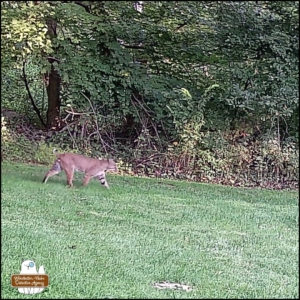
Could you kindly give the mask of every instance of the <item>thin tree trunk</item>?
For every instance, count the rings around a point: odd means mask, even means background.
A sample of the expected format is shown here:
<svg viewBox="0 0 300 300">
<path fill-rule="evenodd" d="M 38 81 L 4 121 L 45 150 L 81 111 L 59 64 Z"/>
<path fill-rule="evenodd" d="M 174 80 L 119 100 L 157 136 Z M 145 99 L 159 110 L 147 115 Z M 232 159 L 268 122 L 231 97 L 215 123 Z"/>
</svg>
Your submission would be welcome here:
<svg viewBox="0 0 300 300">
<path fill-rule="evenodd" d="M 60 77 L 58 73 L 54 68 L 53 63 L 51 66 L 51 71 L 49 75 L 49 82 L 47 88 L 48 104 L 46 125 L 47 129 L 55 129 L 60 115 L 60 85 L 61 81 Z"/>
<path fill-rule="evenodd" d="M 51 58 L 48 58 L 48 60 L 51 65 L 51 70 L 49 75 L 48 73 L 48 80 L 47 91 L 48 101 L 47 118 L 46 125 L 47 129 L 56 129 L 57 122 L 59 121 L 60 113 L 60 89 L 61 79 L 59 74 L 57 70 L 56 71 L 53 65 L 55 61 L 59 63 L 59 60 Z M 58 25 L 54 19 L 47 20 L 48 30 L 48 34 L 53 40 L 57 35 L 56 29 Z"/>
</svg>

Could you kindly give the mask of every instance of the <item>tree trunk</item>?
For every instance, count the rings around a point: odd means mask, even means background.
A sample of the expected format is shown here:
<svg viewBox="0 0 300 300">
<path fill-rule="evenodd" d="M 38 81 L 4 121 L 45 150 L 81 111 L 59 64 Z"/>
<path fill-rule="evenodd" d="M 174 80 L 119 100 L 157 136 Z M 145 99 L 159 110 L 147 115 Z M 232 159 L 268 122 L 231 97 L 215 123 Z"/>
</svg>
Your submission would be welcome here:
<svg viewBox="0 0 300 300">
<path fill-rule="evenodd" d="M 49 80 L 47 88 L 48 104 L 46 125 L 47 129 L 55 129 L 60 115 L 60 85 L 61 81 L 60 77 L 58 73 L 54 68 L 53 63 L 51 66 L 51 71 L 49 75 Z"/>
<path fill-rule="evenodd" d="M 52 57 L 47 59 L 51 65 L 51 70 L 49 75 L 48 73 L 48 80 L 47 91 L 48 101 L 47 118 L 46 125 L 47 129 L 56 129 L 56 126 L 59 120 L 60 112 L 60 88 L 61 80 L 60 76 L 58 72 L 54 67 L 54 62 L 59 63 L 59 60 Z M 48 19 L 47 22 L 48 30 L 47 34 L 49 35 L 51 39 L 57 37 L 57 31 L 56 33 L 57 24 L 54 19 Z M 53 54 L 55 55 L 56 50 Z"/>
</svg>

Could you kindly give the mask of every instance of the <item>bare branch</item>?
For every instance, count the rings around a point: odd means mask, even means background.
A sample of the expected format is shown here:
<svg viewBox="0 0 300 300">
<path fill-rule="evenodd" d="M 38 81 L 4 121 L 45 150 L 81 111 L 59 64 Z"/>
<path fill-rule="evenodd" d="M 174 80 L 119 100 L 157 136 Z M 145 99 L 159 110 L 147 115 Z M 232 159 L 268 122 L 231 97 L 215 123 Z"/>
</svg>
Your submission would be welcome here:
<svg viewBox="0 0 300 300">
<path fill-rule="evenodd" d="M 187 23 L 184 23 L 180 25 L 176 28 L 175 29 L 174 31 L 178 31 L 183 27 L 187 25 Z"/>
<path fill-rule="evenodd" d="M 47 56 L 48 61 L 50 60 L 53 61 L 51 60 L 59 62 L 61 61 L 57 58 L 49 56 L 48 58 Z"/>
<path fill-rule="evenodd" d="M 92 114 L 92 112 L 84 113 L 85 112 L 81 113 L 77 113 L 73 111 L 64 110 L 66 111 L 64 112 L 66 112 L 73 115 L 88 115 Z"/>
<path fill-rule="evenodd" d="M 88 100 L 89 103 L 95 117 L 95 124 L 97 129 L 97 133 L 99 138 L 101 141 L 103 146 L 106 153 L 107 155 L 107 151 L 105 145 L 107 145 L 103 140 L 100 134 L 99 128 L 96 116 L 97 116 L 93 106 L 90 100 L 85 94 L 81 92 L 81 93 L 84 97 L 84 98 Z"/>
<path fill-rule="evenodd" d="M 46 127 L 46 124 L 43 119 L 38 108 L 35 104 L 34 100 L 30 91 L 26 74 L 25 67 L 26 63 L 24 60 L 23 65 L 22 71 L 23 73 L 23 78 L 27 92 L 31 102 L 32 106 L 43 126 Z"/>
</svg>

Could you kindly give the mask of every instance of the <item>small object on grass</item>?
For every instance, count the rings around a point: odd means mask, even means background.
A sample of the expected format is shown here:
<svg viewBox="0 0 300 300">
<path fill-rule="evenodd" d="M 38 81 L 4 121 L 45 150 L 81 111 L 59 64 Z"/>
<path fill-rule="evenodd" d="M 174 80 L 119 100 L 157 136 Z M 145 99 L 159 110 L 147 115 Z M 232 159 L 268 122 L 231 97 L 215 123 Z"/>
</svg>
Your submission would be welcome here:
<svg viewBox="0 0 300 300">
<path fill-rule="evenodd" d="M 192 290 L 192 287 L 190 286 L 178 283 L 174 283 L 166 281 L 162 281 L 160 282 L 155 283 L 151 284 L 156 288 L 161 289 L 166 289 L 181 290 L 188 291 L 188 292 Z"/>
</svg>

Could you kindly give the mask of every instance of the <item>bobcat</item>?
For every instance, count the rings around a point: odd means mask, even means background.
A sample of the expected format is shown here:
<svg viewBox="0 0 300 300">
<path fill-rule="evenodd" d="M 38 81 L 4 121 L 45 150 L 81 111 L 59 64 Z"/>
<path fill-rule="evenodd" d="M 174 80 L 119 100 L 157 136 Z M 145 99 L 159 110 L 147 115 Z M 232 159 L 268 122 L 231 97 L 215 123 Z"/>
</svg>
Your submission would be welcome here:
<svg viewBox="0 0 300 300">
<path fill-rule="evenodd" d="M 100 160 L 73 153 L 66 153 L 62 154 L 58 153 L 55 148 L 53 152 L 57 157 L 51 169 L 46 173 L 42 183 L 46 183 L 49 177 L 53 176 L 59 173 L 63 170 L 66 174 L 69 187 L 73 187 L 73 179 L 74 171 L 77 171 L 85 173 L 83 181 L 83 186 L 86 186 L 92 177 L 96 178 L 107 188 L 109 188 L 105 176 L 105 171 L 117 171 L 117 166 L 113 159 L 102 159 Z"/>
</svg>

